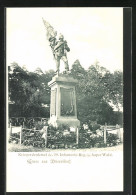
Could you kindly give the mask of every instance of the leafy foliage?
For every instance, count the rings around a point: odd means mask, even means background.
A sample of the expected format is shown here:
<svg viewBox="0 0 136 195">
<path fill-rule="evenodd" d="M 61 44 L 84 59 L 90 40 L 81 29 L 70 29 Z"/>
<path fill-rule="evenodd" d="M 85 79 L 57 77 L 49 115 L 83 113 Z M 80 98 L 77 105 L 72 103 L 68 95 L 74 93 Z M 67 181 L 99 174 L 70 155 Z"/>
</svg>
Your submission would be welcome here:
<svg viewBox="0 0 136 195">
<path fill-rule="evenodd" d="M 110 145 L 117 145 L 118 141 L 118 136 L 115 134 L 108 133 L 107 140 L 107 144 Z"/>
<path fill-rule="evenodd" d="M 115 114 L 112 107 L 109 103 L 113 102 L 114 105 L 119 108 L 119 104 L 123 105 L 122 104 L 123 100 L 123 84 L 122 73 L 118 71 L 114 72 L 113 74 L 108 71 L 107 69 L 96 64 L 97 65 L 91 65 L 87 71 L 83 69 L 83 68 L 78 60 L 76 60 L 72 67 L 71 73 L 74 78 L 78 79 L 77 92 L 77 96 L 78 114 L 79 120 L 83 122 L 95 121 L 99 123 L 100 124 L 104 124 L 105 122 L 113 124 L 114 123 L 116 124 L 117 116 L 118 115 L 114 116 Z M 113 120 L 114 117 L 114 121 Z"/>
<path fill-rule="evenodd" d="M 70 75 L 78 80 L 78 83 L 76 87 L 78 116 L 79 120 L 83 123 L 87 122 L 91 127 L 91 122 L 94 121 L 99 124 L 105 124 L 105 122 L 108 124 L 122 124 L 122 114 L 119 110 L 120 107 L 123 103 L 123 76 L 122 72 L 118 71 L 111 73 L 105 68 L 98 65 L 99 64 L 91 65 L 86 71 L 82 66 L 78 59 L 73 64 Z M 9 108 L 9 115 L 13 117 L 14 116 L 36 116 L 49 117 L 50 92 L 50 88 L 48 87 L 48 83 L 54 75 L 54 71 L 52 70 L 44 72 L 39 68 L 36 69 L 35 72 L 29 72 L 26 68 L 22 68 L 15 62 L 11 64 L 9 71 L 9 97 L 11 102 L 15 102 Z M 117 112 L 113 112 L 113 105 L 118 108 Z"/>
<path fill-rule="evenodd" d="M 41 106 L 45 105 L 49 105 L 50 103 L 50 90 L 48 86 L 48 82 L 50 81 L 52 77 L 53 71 L 43 74 L 38 74 L 36 70 L 35 74 L 34 72 L 28 72 L 23 70 L 17 63 L 13 63 L 11 66 L 9 73 L 9 94 L 10 100 L 15 102 L 13 109 L 10 109 L 10 116 L 45 116 L 45 117 L 49 116 L 49 108 L 47 107 L 46 109 Z M 12 72 L 10 71 L 13 70 Z"/>
</svg>

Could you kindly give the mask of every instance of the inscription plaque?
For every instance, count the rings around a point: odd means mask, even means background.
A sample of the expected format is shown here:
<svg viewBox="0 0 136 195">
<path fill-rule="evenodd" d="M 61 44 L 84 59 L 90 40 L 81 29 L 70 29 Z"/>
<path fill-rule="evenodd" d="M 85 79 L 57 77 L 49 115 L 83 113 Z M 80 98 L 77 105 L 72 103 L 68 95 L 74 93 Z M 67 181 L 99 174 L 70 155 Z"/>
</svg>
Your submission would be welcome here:
<svg viewBox="0 0 136 195">
<path fill-rule="evenodd" d="M 68 89 L 60 87 L 62 88 L 60 88 L 61 92 L 61 116 L 73 116 L 75 115 L 75 111 L 74 98 L 74 92 L 73 88 Z"/>
<path fill-rule="evenodd" d="M 51 115 L 56 115 L 56 93 L 57 89 L 53 90 L 51 90 L 51 110 L 50 108 Z"/>
</svg>

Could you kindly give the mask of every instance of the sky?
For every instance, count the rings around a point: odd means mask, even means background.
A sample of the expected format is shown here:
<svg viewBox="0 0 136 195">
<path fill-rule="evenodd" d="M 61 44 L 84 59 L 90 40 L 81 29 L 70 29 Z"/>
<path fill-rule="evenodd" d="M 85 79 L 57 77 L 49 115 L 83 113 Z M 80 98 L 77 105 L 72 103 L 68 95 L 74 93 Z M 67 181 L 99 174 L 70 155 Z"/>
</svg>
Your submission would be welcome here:
<svg viewBox="0 0 136 195">
<path fill-rule="evenodd" d="M 44 71 L 51 69 L 56 69 L 55 61 L 54 61 L 52 52 L 47 39 L 46 38 L 46 30 L 42 21 L 42 17 L 52 25 L 59 35 L 60 33 L 64 35 L 64 38 L 67 42 L 70 48 L 70 52 L 68 52 L 68 60 L 70 68 L 74 62 L 78 59 L 83 67 L 86 69 L 91 65 L 98 61 L 100 66 L 106 67 L 109 71 L 113 72 L 117 70 L 123 71 L 123 8 L 84 8 L 86 7 L 78 8 L 62 8 L 56 7 L 58 8 L 6 8 L 6 58 L 7 66 L 13 62 L 17 62 L 20 66 L 24 66 L 30 71 L 34 71 L 38 66 Z M 64 65 L 61 61 L 61 71 L 65 70 L 64 69 Z"/>
</svg>

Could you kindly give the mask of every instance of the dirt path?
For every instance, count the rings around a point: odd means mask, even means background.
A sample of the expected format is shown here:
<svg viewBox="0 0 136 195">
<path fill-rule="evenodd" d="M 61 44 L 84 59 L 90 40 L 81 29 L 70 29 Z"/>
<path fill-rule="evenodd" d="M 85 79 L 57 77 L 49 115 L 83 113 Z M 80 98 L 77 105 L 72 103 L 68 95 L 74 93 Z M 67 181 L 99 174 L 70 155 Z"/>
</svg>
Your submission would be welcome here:
<svg viewBox="0 0 136 195">
<path fill-rule="evenodd" d="M 79 149 L 55 149 L 43 148 L 39 148 L 31 146 L 25 146 L 23 145 L 10 143 L 9 145 L 8 143 L 8 151 L 11 152 L 39 152 L 54 151 L 61 151 L 59 150 L 63 151 L 61 150 L 69 151 L 73 150 L 74 152 L 74 150 L 78 151 L 82 150 L 80 151 L 89 151 L 87 150 L 92 151 L 123 151 L 123 144 L 118 144 L 120 145 L 110 147 L 102 148 L 95 148 Z"/>
</svg>

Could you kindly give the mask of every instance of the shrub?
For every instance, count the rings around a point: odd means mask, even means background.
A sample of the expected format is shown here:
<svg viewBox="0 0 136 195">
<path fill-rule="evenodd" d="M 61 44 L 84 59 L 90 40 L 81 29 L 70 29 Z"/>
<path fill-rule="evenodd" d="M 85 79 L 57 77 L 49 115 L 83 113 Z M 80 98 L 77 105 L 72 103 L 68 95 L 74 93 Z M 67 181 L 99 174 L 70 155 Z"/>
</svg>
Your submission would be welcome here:
<svg viewBox="0 0 136 195">
<path fill-rule="evenodd" d="M 92 131 L 97 131 L 95 130 L 100 129 L 100 125 L 98 124 L 94 124 L 92 127 Z"/>
<path fill-rule="evenodd" d="M 39 123 L 35 123 L 35 125 L 34 125 L 36 129 L 36 130 L 40 130 L 45 126 L 43 122 L 37 122 Z"/>
<path fill-rule="evenodd" d="M 118 136 L 115 134 L 108 133 L 107 138 L 107 144 L 112 145 L 117 145 L 118 141 L 116 140 L 118 140 Z"/>
</svg>

